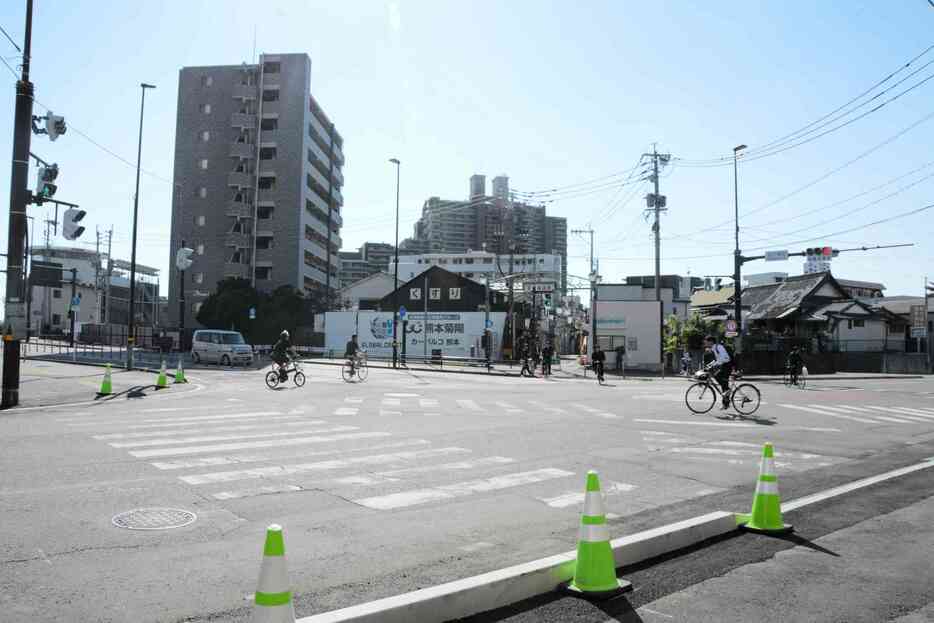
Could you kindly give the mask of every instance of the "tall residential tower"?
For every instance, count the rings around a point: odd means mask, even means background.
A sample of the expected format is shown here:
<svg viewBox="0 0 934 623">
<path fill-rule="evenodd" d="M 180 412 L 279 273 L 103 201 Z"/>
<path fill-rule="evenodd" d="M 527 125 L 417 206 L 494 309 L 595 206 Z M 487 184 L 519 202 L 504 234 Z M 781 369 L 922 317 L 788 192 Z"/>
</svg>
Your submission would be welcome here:
<svg viewBox="0 0 934 623">
<path fill-rule="evenodd" d="M 287 284 L 324 303 L 328 286 L 333 294 L 339 287 L 338 279 L 344 155 L 341 136 L 311 93 L 311 60 L 307 54 L 261 54 L 257 64 L 187 67 L 180 69 L 174 171 L 175 189 L 172 214 L 172 266 L 170 282 L 170 316 L 177 324 L 179 313 L 179 273 L 174 267 L 174 255 L 183 245 L 195 250 L 192 267 L 185 273 L 184 296 L 187 327 L 195 326 L 194 319 L 204 300 L 224 277 L 238 277 L 250 280 L 258 290 L 269 291 Z"/>
</svg>

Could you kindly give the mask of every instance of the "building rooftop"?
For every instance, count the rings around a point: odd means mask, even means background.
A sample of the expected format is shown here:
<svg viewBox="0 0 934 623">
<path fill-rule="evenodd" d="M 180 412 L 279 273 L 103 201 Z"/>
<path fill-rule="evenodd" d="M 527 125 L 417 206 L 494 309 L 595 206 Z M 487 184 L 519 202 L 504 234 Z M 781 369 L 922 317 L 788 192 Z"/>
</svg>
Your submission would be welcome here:
<svg viewBox="0 0 934 623">
<path fill-rule="evenodd" d="M 691 297 L 691 303 L 692 307 L 702 307 L 727 304 L 733 298 L 734 290 L 734 286 L 726 286 L 718 290 L 699 290 L 694 292 Z"/>
</svg>

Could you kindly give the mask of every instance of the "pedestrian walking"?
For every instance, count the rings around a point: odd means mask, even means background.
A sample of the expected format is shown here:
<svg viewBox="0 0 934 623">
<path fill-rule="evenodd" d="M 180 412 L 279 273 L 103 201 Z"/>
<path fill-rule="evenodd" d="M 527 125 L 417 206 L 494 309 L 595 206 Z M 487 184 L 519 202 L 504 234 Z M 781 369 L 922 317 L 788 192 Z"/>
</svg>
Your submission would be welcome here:
<svg viewBox="0 0 934 623">
<path fill-rule="evenodd" d="M 542 374 L 546 377 L 551 374 L 551 369 L 554 352 L 553 347 L 549 340 L 544 346 L 542 353 Z"/>
</svg>

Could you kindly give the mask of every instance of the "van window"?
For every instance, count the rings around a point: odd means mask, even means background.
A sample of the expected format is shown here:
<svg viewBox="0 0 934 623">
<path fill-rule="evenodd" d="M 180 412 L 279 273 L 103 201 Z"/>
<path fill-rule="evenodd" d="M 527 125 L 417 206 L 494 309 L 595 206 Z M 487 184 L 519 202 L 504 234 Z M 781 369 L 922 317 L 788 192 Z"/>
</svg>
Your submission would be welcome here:
<svg viewBox="0 0 934 623">
<path fill-rule="evenodd" d="M 219 336 L 222 338 L 224 344 L 245 344 L 243 337 L 238 333 L 226 333 Z"/>
<path fill-rule="evenodd" d="M 196 337 L 196 341 L 201 342 L 209 342 L 211 341 L 210 336 L 210 334 L 205 332 L 199 332 Z"/>
<path fill-rule="evenodd" d="M 216 344 L 220 344 L 222 343 L 220 335 L 215 333 L 216 334 L 211 334 L 211 339 L 212 343 Z"/>
</svg>

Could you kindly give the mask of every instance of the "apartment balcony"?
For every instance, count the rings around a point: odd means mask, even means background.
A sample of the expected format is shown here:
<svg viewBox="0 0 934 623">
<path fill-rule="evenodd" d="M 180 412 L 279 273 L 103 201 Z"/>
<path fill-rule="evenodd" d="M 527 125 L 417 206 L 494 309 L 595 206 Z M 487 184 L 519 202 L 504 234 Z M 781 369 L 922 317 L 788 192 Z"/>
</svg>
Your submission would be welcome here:
<svg viewBox="0 0 934 623">
<path fill-rule="evenodd" d="M 252 235 L 241 233 L 231 233 L 226 233 L 225 240 L 225 246 L 241 248 L 250 248 L 252 245 Z"/>
<path fill-rule="evenodd" d="M 251 85 L 235 84 L 232 89 L 232 97 L 240 99 L 256 99 L 258 94 L 258 89 L 256 85 Z"/>
<path fill-rule="evenodd" d="M 226 262 L 224 266 L 224 273 L 225 277 L 236 277 L 250 279 L 250 265 L 239 263 Z"/>
<path fill-rule="evenodd" d="M 310 148 L 314 157 L 318 166 L 321 173 L 326 177 L 332 172 L 335 185 L 340 186 L 344 184 L 344 179 L 336 158 L 333 172 L 330 168 L 330 158 L 323 148 L 313 139 L 310 144 Z"/>
<path fill-rule="evenodd" d="M 228 186 L 243 188 L 252 188 L 254 184 L 254 178 L 251 173 L 235 172 L 228 173 Z"/>
<path fill-rule="evenodd" d="M 323 285 L 326 283 L 326 274 L 324 271 L 312 266 L 305 264 L 302 268 L 303 275 L 312 279 Z M 336 276 L 332 281 L 332 285 L 336 285 Z"/>
<path fill-rule="evenodd" d="M 254 216 L 254 209 L 253 205 L 242 202 L 233 202 L 233 201 L 228 204 L 228 208 L 226 214 L 228 217 L 243 218 L 248 218 L 252 219 Z"/>
<path fill-rule="evenodd" d="M 256 116 L 252 114 L 236 113 L 231 114 L 231 126 L 235 128 L 254 129 L 256 128 Z"/>
<path fill-rule="evenodd" d="M 245 143 L 235 142 L 230 145 L 229 155 L 232 157 L 247 158 L 254 158 L 256 155 L 256 145 L 251 143 Z"/>
<path fill-rule="evenodd" d="M 321 213 L 325 220 L 326 220 L 329 208 L 326 200 L 323 198 L 316 192 L 310 189 L 309 188 L 306 194 L 308 199 Z"/>
<path fill-rule="evenodd" d="M 262 101 L 262 114 L 277 114 L 281 112 L 281 101 Z"/>
<path fill-rule="evenodd" d="M 333 224 L 338 228 L 343 227 L 343 222 L 342 217 L 340 213 L 337 209 L 332 209 L 331 214 L 332 225 Z"/>
<path fill-rule="evenodd" d="M 264 72 L 262 78 L 263 87 L 279 86 L 281 83 L 281 73 L 270 73 Z"/>
<path fill-rule="evenodd" d="M 308 166 L 307 170 L 309 174 L 315 182 L 319 185 L 321 190 L 326 193 L 329 186 L 329 181 L 317 168 L 313 166 Z"/>
<path fill-rule="evenodd" d="M 333 199 L 336 205 L 343 206 L 344 204 L 343 196 L 338 187 L 335 186 L 332 190 Z"/>
</svg>

